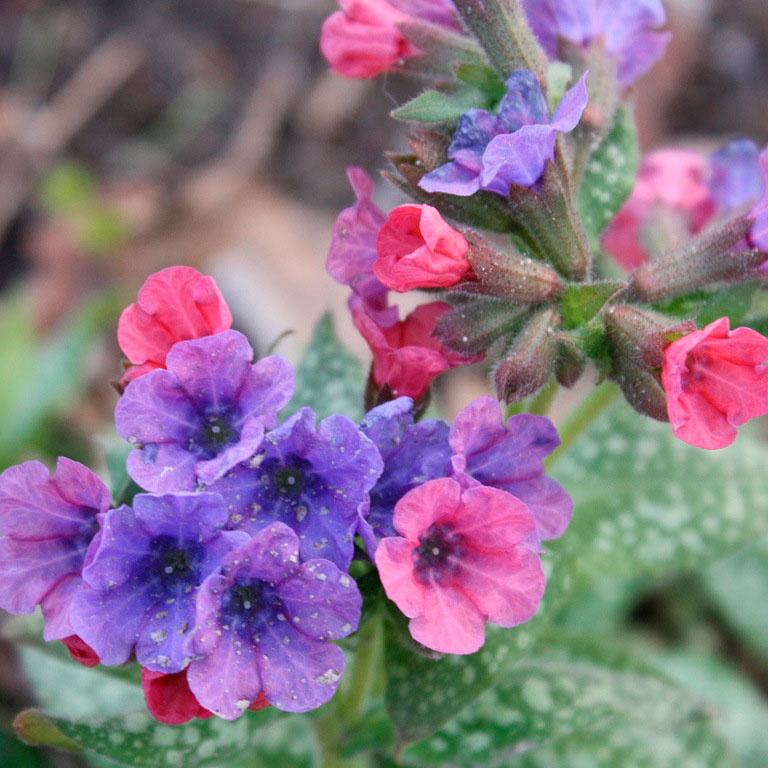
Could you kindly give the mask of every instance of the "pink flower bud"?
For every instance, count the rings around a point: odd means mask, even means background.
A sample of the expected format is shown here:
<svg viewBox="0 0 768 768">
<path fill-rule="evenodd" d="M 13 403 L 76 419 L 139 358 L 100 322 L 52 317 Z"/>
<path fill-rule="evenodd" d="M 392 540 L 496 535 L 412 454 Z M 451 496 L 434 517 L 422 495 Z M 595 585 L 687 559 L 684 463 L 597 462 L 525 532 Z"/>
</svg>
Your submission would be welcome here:
<svg viewBox="0 0 768 768">
<path fill-rule="evenodd" d="M 378 258 L 373 267 L 374 273 L 381 283 L 398 292 L 405 292 L 415 288 L 450 287 L 472 276 L 472 268 L 466 256 L 469 247 L 466 238 L 444 221 L 437 209 L 428 205 L 407 204 L 394 208 L 379 233 L 377 242 Z"/>
<path fill-rule="evenodd" d="M 692 332 L 669 345 L 665 352 L 662 373 L 662 382 L 668 398 L 668 412 L 674 434 L 685 442 L 709 450 L 728 447 L 737 437 L 737 427 L 768 412 L 768 339 L 751 329 L 742 327 L 731 331 L 728 318 L 721 318 L 700 331 Z"/>
<path fill-rule="evenodd" d="M 331 71 L 350 78 L 370 78 L 392 70 L 399 60 L 418 54 L 418 50 L 408 42 L 400 30 L 398 24 L 412 20 L 410 16 L 396 8 L 385 0 L 340 0 L 341 10 L 331 15 L 323 24 L 320 45 L 323 54 L 330 64 Z"/>
<path fill-rule="evenodd" d="M 443 302 L 433 302 L 419 307 L 402 320 L 389 327 L 380 327 L 360 305 L 353 307 L 353 319 L 358 330 L 368 343 L 373 355 L 373 379 L 379 390 L 388 386 L 394 396 L 409 396 L 416 399 L 423 395 L 434 379 L 441 373 L 453 367 L 474 362 L 483 357 L 468 358 L 445 348 L 434 335 L 435 325 L 440 318 L 452 308 Z"/>
<path fill-rule="evenodd" d="M 150 275 L 139 291 L 137 302 L 127 307 L 120 317 L 117 334 L 120 347 L 132 365 L 127 370 L 121 382 L 123 387 L 130 381 L 152 370 L 165 367 L 166 354 L 177 341 L 196 339 L 221 332 L 230 328 L 232 323 L 231 313 L 213 278 L 203 275 L 191 267 L 174 266 Z"/>
</svg>

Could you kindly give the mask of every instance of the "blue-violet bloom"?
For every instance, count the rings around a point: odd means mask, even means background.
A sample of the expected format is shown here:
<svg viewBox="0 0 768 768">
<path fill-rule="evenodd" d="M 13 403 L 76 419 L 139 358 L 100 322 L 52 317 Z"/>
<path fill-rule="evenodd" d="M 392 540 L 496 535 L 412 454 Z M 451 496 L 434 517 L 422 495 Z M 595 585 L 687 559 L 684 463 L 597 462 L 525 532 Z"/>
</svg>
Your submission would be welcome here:
<svg viewBox="0 0 768 768">
<path fill-rule="evenodd" d="M 81 585 L 81 571 L 91 543 L 99 528 L 100 517 L 110 508 L 111 498 L 108 489 L 96 475 L 83 465 L 63 457 L 58 459 L 54 474 L 51 478 L 45 465 L 38 461 L 29 461 L 6 469 L 0 476 L 0 607 L 13 614 L 31 614 L 37 605 L 41 605 L 45 623 L 44 636 L 46 640 L 61 639 L 73 634 L 69 616 L 72 597 Z"/>
<path fill-rule="evenodd" d="M 333 414 L 316 425 L 316 416 L 310 408 L 302 408 L 266 436 L 259 452 L 251 461 L 235 467 L 210 488 L 224 497 L 230 514 L 228 526 L 253 534 L 278 520 L 297 532 L 302 558 L 321 557 L 347 569 L 353 555 L 359 508 L 368 502 L 368 493 L 380 476 L 383 465 L 377 449 L 349 418 Z"/>
<path fill-rule="evenodd" d="M 727 213 L 735 211 L 750 203 L 759 199 L 764 189 L 764 184 L 760 164 L 760 150 L 755 142 L 747 138 L 737 138 L 727 142 L 710 156 L 711 177 L 707 182 L 718 212 Z"/>
<path fill-rule="evenodd" d="M 664 55 L 672 34 L 658 30 L 666 24 L 666 15 L 662 0 L 523 0 L 523 6 L 532 29 L 551 60 L 558 59 L 558 37 L 585 48 L 595 41 L 601 41 L 606 53 L 616 61 L 618 83 L 626 88 L 653 66 Z"/>
<path fill-rule="evenodd" d="M 253 363 L 253 351 L 245 337 L 237 331 L 229 330 L 212 336 L 176 343 L 167 355 L 167 370 L 155 370 L 131 382 L 118 403 L 115 416 L 118 434 L 137 448 L 128 457 L 127 470 L 138 485 L 151 492 L 192 491 L 204 484 L 211 484 L 231 468 L 254 455 L 261 444 L 265 430 L 276 425 L 278 411 L 289 402 L 293 389 L 293 374 L 290 364 L 282 357 L 270 356 Z"/>
<path fill-rule="evenodd" d="M 553 158 L 557 134 L 571 132 L 579 122 L 588 100 L 585 73 L 575 86 L 567 91 L 550 120 L 548 107 L 536 74 L 527 70 L 517 70 L 511 74 L 506 83 L 507 92 L 501 101 L 496 115 L 481 109 L 470 109 L 461 118 L 448 151 L 450 161 L 424 176 L 419 185 L 429 193 L 439 192 L 468 197 L 480 189 L 508 196 L 512 184 L 531 187 L 542 177 L 548 161 Z"/>
<path fill-rule="evenodd" d="M 132 509 L 126 506 L 107 512 L 90 561 L 83 570 L 84 587 L 74 596 L 70 613 L 73 629 L 97 654 L 105 666 L 122 664 L 130 659 L 133 652 L 141 666 L 160 672 L 173 673 L 181 671 L 189 661 L 183 646 L 187 635 L 194 623 L 196 601 L 199 588 L 206 577 L 219 567 L 228 552 L 248 541 L 246 533 L 221 531 L 227 519 L 227 511 L 220 496 L 208 493 L 179 493 L 165 495 L 137 494 Z"/>
<path fill-rule="evenodd" d="M 199 593 L 195 626 L 188 642 L 188 652 L 197 659 L 190 664 L 187 677 L 190 689 L 203 707 L 226 719 L 238 718 L 262 692 L 273 707 L 286 711 L 303 712 L 319 707 L 333 696 L 345 666 L 344 652 L 330 641 L 345 637 L 355 630 L 359 623 L 362 600 L 354 580 L 328 560 L 320 559 L 302 560 L 299 555 L 299 540 L 295 532 L 282 523 L 275 522 L 255 535 L 246 545 L 228 555 L 221 570 L 207 578 Z"/>
<path fill-rule="evenodd" d="M 449 426 L 441 420 L 426 419 L 415 423 L 412 398 L 402 397 L 376 407 L 367 413 L 359 428 L 376 444 L 384 462 L 384 471 L 370 493 L 370 508 L 361 510 L 359 532 L 372 558 L 380 538 L 396 536 L 393 519 L 395 505 L 408 491 L 433 479 L 448 477 L 451 473 L 451 449 L 449 443 Z"/>
</svg>

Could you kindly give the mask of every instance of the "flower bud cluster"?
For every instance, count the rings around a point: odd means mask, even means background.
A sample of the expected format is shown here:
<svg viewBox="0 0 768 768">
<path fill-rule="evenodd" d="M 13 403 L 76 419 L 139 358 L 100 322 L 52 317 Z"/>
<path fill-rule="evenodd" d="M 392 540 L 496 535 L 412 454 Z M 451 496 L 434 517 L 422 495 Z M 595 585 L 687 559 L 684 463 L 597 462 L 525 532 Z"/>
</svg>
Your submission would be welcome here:
<svg viewBox="0 0 768 768">
<path fill-rule="evenodd" d="M 413 200 L 385 214 L 371 203 L 372 184 L 355 184 L 359 203 L 341 214 L 328 258 L 328 271 L 353 289 L 350 305 L 354 319 L 373 351 L 372 387 L 378 388 L 377 403 L 401 394 L 424 399 L 433 377 L 451 367 L 484 360 L 499 399 L 511 403 L 531 398 L 554 378 L 562 386 L 573 386 L 591 361 L 601 377 L 614 378 L 636 411 L 673 424 L 676 435 L 703 448 L 724 443 L 678 427 L 681 369 L 670 361 L 710 321 L 708 306 L 728 308 L 728 293 L 741 284 L 760 289 L 768 257 L 768 155 L 747 139 L 735 139 L 708 157 L 688 150 L 660 150 L 643 160 L 632 195 L 609 200 L 616 215 L 595 233 L 583 213 L 583 198 L 607 199 L 590 160 L 605 143 L 607 157 L 622 150 L 609 144 L 634 82 L 662 56 L 670 38 L 661 0 L 576 1 L 565 4 L 552 0 L 457 0 L 453 3 L 406 0 L 360 0 L 342 3 L 323 31 L 322 47 L 335 72 L 352 78 L 396 71 L 420 74 L 432 88 L 392 113 L 408 125 L 411 153 L 389 155 L 392 167 L 384 174 Z M 365 17 L 380 36 L 398 35 L 400 54 L 386 59 L 358 45 L 356 36 L 342 31 Z M 732 426 L 768 411 L 758 383 L 750 384 L 753 406 L 736 414 L 725 394 L 700 389 Z M 399 321 L 388 291 L 426 290 L 435 300 L 419 309 L 430 322 Z M 608 283 L 601 275 L 599 244 L 628 271 L 625 281 Z M 762 381 L 768 360 L 757 355 L 752 369 L 728 368 L 737 390 L 748 380 Z M 733 348 L 752 335 L 734 331 L 728 342 Z M 706 406 L 688 397 L 694 420 Z M 744 321 L 757 323 L 746 308 Z"/>
</svg>

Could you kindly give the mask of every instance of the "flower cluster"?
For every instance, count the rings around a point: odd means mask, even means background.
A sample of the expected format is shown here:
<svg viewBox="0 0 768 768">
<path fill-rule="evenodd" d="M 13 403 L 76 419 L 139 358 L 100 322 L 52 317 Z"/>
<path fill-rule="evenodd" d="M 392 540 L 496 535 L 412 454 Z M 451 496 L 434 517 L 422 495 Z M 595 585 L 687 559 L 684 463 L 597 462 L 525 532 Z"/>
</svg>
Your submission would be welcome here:
<svg viewBox="0 0 768 768">
<path fill-rule="evenodd" d="M 437 651 L 468 654 L 482 645 L 485 620 L 512 627 L 535 614 L 544 589 L 538 543 L 562 534 L 572 513 L 570 499 L 556 483 L 543 475 L 542 459 L 558 445 L 557 433 L 546 418 L 518 415 L 503 426 L 497 401 L 483 397 L 466 408 L 452 427 L 435 420 L 416 422 L 412 400 L 404 396 L 373 409 L 359 426 L 341 414 L 319 421 L 307 406 L 277 423 L 294 390 L 290 363 L 276 355 L 256 360 L 245 336 L 231 329 L 217 330 L 211 316 L 231 318 L 214 282 L 187 267 L 176 267 L 151 276 L 121 320 L 123 349 L 154 349 L 151 360 L 136 353 L 115 414 L 117 431 L 130 444 L 126 472 L 143 489 L 126 504 L 115 505 L 105 484 L 86 466 L 61 458 L 52 477 L 41 463 L 32 461 L 7 469 L 0 477 L 0 608 L 24 614 L 42 606 L 46 639 L 63 641 L 74 658 L 87 666 L 138 663 L 148 709 L 158 720 L 171 725 L 214 715 L 230 720 L 268 705 L 291 713 L 312 710 L 333 697 L 345 667 L 344 651 L 334 643 L 356 630 L 363 600 L 350 571 L 359 533 L 389 595 L 412 620 L 413 638 Z M 426 220 L 409 223 L 432 251 L 458 257 L 467 244 L 438 215 L 427 213 Z"/>
<path fill-rule="evenodd" d="M 629 200 L 597 187 L 599 177 L 615 187 L 627 165 L 626 150 L 629 88 L 661 58 L 670 39 L 662 0 L 456 0 L 450 4 L 362 0 L 343 6 L 324 26 L 321 45 L 335 72 L 355 78 L 394 71 L 419 74 L 434 87 L 392 114 L 408 124 L 410 153 L 393 154 L 387 177 L 414 200 L 385 214 L 371 202 L 372 183 L 360 168 L 349 171 L 359 202 L 339 216 L 327 262 L 329 274 L 350 288 L 353 320 L 373 351 L 370 405 L 404 394 L 422 401 L 434 376 L 455 365 L 484 360 L 501 399 L 511 404 L 534 396 L 554 379 L 562 386 L 573 386 L 590 364 L 619 384 L 628 402 L 641 413 L 671 423 L 675 436 L 701 448 L 721 448 L 733 441 L 736 426 L 768 412 L 763 383 L 768 357 L 768 341 L 756 330 L 766 327 L 759 315 L 731 332 L 728 318 L 695 322 L 696 312 L 735 284 L 754 284 L 768 274 L 768 154 L 748 139 L 735 139 L 708 156 L 682 149 L 656 151 L 644 158 Z M 439 290 L 443 293 L 402 321 L 388 301 L 388 291 Z M 598 280 L 598 243 L 630 273 L 625 281 Z M 386 58 L 353 43 L 365 19 L 368 38 L 397 40 L 397 53 Z"/>
</svg>

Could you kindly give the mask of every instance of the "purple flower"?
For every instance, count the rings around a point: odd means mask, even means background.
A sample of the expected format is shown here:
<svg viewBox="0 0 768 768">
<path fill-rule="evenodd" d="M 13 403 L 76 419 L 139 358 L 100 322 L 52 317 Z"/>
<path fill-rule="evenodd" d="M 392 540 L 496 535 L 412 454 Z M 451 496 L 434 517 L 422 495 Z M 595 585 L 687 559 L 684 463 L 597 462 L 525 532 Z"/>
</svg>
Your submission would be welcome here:
<svg viewBox="0 0 768 768">
<path fill-rule="evenodd" d="M 42 462 L 30 461 L 9 468 L 0 475 L 0 607 L 13 614 L 28 614 L 33 612 L 36 605 L 41 605 L 45 623 L 45 640 L 60 639 L 73 634 L 69 614 L 72 597 L 81 584 L 81 572 L 88 548 L 99 527 L 99 517 L 109 509 L 111 502 L 110 494 L 105 485 L 85 466 L 65 458 L 59 458 L 52 479 Z"/>
<path fill-rule="evenodd" d="M 266 357 L 253 364 L 253 352 L 245 337 L 237 331 L 230 330 L 212 336 L 175 343 L 167 357 L 167 369 L 151 372 L 129 383 L 116 408 L 117 433 L 137 448 L 128 457 L 127 468 L 130 475 L 141 487 L 155 493 L 196 489 L 200 483 L 210 484 L 237 464 L 253 456 L 261 444 L 265 429 L 276 425 L 278 411 L 289 402 L 293 389 L 293 374 L 289 363 L 280 356 Z"/>
<path fill-rule="evenodd" d="M 428 192 L 441 192 L 468 197 L 480 189 L 508 196 L 511 183 L 531 188 L 545 172 L 547 162 L 553 158 L 557 133 L 568 133 L 576 127 L 587 104 L 586 72 L 573 88 L 567 91 L 551 119 L 541 87 L 534 73 L 527 70 L 517 70 L 511 74 L 506 83 L 507 91 L 500 104 L 496 115 L 481 109 L 471 109 L 462 116 L 448 150 L 449 163 L 443 165 L 421 178 L 420 186 Z"/>
<path fill-rule="evenodd" d="M 332 415 L 316 425 L 316 416 L 310 408 L 302 408 L 277 428 L 268 433 L 260 451 L 250 463 L 236 467 L 210 488 L 224 496 L 230 514 L 229 525 L 252 534 L 279 520 L 298 533 L 302 558 L 323 557 L 344 569 L 350 564 L 354 550 L 354 536 L 360 506 L 367 503 L 369 492 L 382 472 L 382 460 L 376 448 L 351 420 L 341 415 Z"/>
<path fill-rule="evenodd" d="M 195 626 L 188 642 L 188 654 L 199 659 L 190 664 L 187 676 L 190 689 L 202 706 L 225 719 L 236 719 L 262 691 L 271 705 L 284 711 L 303 712 L 316 708 L 333 696 L 345 666 L 344 652 L 330 641 L 349 635 L 358 626 L 362 601 L 354 580 L 325 559 L 299 560 L 299 537 L 283 523 L 275 522 L 258 533 L 244 546 L 228 555 L 221 570 L 206 579 L 199 593 Z"/>
<path fill-rule="evenodd" d="M 759 156 L 763 179 L 763 190 L 761 199 L 758 203 L 752 210 L 750 215 L 755 219 L 750 232 L 750 243 L 761 250 L 768 252 L 768 147 L 766 147 Z"/>
<path fill-rule="evenodd" d="M 666 24 L 666 14 L 661 0 L 522 0 L 531 27 L 551 60 L 558 58 L 558 37 L 584 47 L 600 39 L 607 54 L 616 60 L 618 81 L 622 87 L 627 87 L 648 70 L 664 55 L 671 36 L 669 32 L 658 32 L 659 28 Z"/>
<path fill-rule="evenodd" d="M 388 0 L 391 5 L 417 20 L 425 21 L 459 31 L 459 26 L 456 19 L 453 3 L 449 0 Z"/>
<path fill-rule="evenodd" d="M 751 140 L 744 137 L 730 141 L 710 156 L 711 174 L 709 181 L 710 192 L 719 212 L 730 212 L 738 210 L 743 206 L 758 199 L 763 192 L 764 182 L 760 166 L 760 152 L 758 146 Z"/>
<path fill-rule="evenodd" d="M 83 570 L 84 587 L 74 596 L 70 613 L 73 629 L 98 655 L 102 664 L 109 666 L 127 662 L 134 651 L 140 664 L 149 669 L 166 673 L 180 672 L 189 660 L 183 647 L 188 631 L 194 625 L 195 605 L 199 586 L 221 563 L 228 552 L 248 541 L 247 535 L 239 532 L 225 532 L 221 530 L 227 519 L 227 511 L 220 496 L 208 493 L 180 493 L 159 496 L 140 494 L 135 497 L 133 510 L 125 506 L 107 513 L 89 562 Z"/>
<path fill-rule="evenodd" d="M 384 462 L 384 471 L 370 493 L 370 510 L 362 509 L 359 530 L 371 557 L 375 551 L 380 538 L 397 535 L 393 525 L 393 514 L 395 505 L 405 493 L 429 480 L 446 477 L 451 474 L 451 450 L 448 439 L 450 427 L 442 421 L 429 419 L 414 423 L 413 402 L 410 398 L 402 397 L 379 406 L 369 412 L 361 423 L 360 428 L 372 441 L 379 451 Z"/>
<path fill-rule="evenodd" d="M 388 306 L 388 289 L 373 275 L 373 265 L 377 258 L 377 237 L 386 219 L 385 215 L 372 201 L 373 184 L 371 178 L 362 168 L 352 167 L 347 169 L 348 178 L 357 197 L 357 202 L 340 213 L 334 225 L 331 243 L 326 262 L 326 269 L 330 276 L 340 284 L 350 286 L 353 292 L 349 305 L 361 305 L 380 326 L 389 327 L 398 321 L 397 308 Z"/>
<path fill-rule="evenodd" d="M 560 444 L 558 433 L 551 421 L 545 417 L 520 413 L 509 418 L 505 429 L 498 401 L 490 397 L 479 397 L 459 413 L 450 431 L 450 443 L 454 453 L 452 460 L 454 471 L 465 487 L 481 484 L 506 491 L 524 501 L 535 518 L 539 538 L 543 540 L 553 539 L 562 535 L 570 521 L 573 508 L 572 500 L 559 484 L 544 474 L 543 459 Z"/>
</svg>

